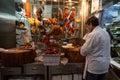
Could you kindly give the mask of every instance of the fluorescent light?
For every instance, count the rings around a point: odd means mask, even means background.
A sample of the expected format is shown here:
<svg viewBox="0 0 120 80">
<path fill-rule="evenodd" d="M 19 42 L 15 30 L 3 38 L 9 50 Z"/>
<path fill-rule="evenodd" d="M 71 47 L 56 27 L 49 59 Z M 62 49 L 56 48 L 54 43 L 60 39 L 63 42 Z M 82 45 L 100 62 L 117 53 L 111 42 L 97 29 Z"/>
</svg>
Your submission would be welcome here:
<svg viewBox="0 0 120 80">
<path fill-rule="evenodd" d="M 34 10 L 33 11 L 36 16 L 36 10 L 37 12 L 36 6 L 34 6 Z"/>
<path fill-rule="evenodd" d="M 23 3 L 27 2 L 25 1 L 27 0 L 22 0 Z"/>
</svg>

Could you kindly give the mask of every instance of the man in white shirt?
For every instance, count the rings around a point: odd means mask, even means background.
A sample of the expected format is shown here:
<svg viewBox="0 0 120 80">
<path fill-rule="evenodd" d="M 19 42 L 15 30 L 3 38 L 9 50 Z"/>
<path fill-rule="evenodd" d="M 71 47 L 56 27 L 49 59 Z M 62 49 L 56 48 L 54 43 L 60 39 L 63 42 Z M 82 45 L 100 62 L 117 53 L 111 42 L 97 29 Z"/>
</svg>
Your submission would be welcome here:
<svg viewBox="0 0 120 80">
<path fill-rule="evenodd" d="M 94 17 L 96 16 L 92 16 L 87 20 L 86 24 L 87 24 L 88 31 L 89 29 L 89 34 L 87 34 L 86 40 L 82 47 L 81 46 L 80 51 L 81 55 L 86 56 L 86 63 L 84 71 L 83 78 L 86 80 L 105 80 L 106 76 L 107 71 L 108 72 L 110 61 L 110 39 L 109 35 L 105 30 L 98 26 L 99 24 L 98 18 Z"/>
<path fill-rule="evenodd" d="M 29 43 L 31 39 L 31 33 L 29 28 L 25 27 L 25 24 L 22 22 L 20 22 L 21 34 L 21 39 L 22 39 L 24 44 Z"/>
</svg>

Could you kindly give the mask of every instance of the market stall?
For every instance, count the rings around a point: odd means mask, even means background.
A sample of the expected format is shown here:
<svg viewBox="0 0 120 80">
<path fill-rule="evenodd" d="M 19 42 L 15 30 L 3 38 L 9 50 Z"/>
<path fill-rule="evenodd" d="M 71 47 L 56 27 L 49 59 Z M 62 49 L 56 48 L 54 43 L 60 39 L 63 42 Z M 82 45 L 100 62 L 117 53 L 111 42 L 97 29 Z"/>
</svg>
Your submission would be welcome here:
<svg viewBox="0 0 120 80">
<path fill-rule="evenodd" d="M 1 75 L 2 75 L 1 80 L 20 79 L 25 79 L 38 80 L 36 79 L 45 80 L 50 80 L 59 79 L 61 76 L 61 80 L 66 79 L 70 79 L 72 80 L 76 78 L 78 80 L 82 77 L 82 73 L 84 65 L 84 57 L 82 57 L 79 53 L 79 46 L 83 44 L 82 38 L 80 38 L 79 32 L 80 26 L 80 21 L 79 17 L 80 17 L 77 10 L 78 10 L 79 1 L 72 1 L 74 4 L 71 5 L 69 1 L 62 1 L 58 2 L 50 1 L 46 2 L 44 1 L 40 1 L 34 0 L 36 1 L 27 0 L 27 2 L 20 3 L 22 2 L 15 0 L 16 4 L 16 18 L 17 16 L 16 23 L 16 48 L 11 48 L 9 49 L 3 48 L 3 51 L 1 51 L 1 71 L 0 69 Z M 31 32 L 31 39 L 28 40 L 28 30 L 30 34 Z M 55 9 L 56 10 L 58 11 L 56 13 Z M 22 40 L 26 40 L 27 41 L 22 41 Z M 68 44 L 72 44 L 71 46 Z M 46 3 L 47 5 L 44 4 Z M 67 47 L 62 47 L 65 46 Z"/>
<path fill-rule="evenodd" d="M 100 13 L 104 10 L 102 10 L 102 1 L 100 0 L 91 0 L 93 1 L 87 0 L 57 0 L 59 1 L 53 0 L 29 0 L 21 2 L 21 0 L 15 0 L 16 12 L 15 10 L 16 16 L 16 23 L 14 31 L 16 30 L 16 42 L 14 41 L 16 45 L 17 46 L 9 49 L 5 48 L 2 48 L 2 50 L 0 54 L 1 63 L 0 74 L 0 80 L 19 80 L 17 79 L 24 80 L 82 80 L 83 73 L 85 62 L 85 57 L 83 57 L 80 53 L 80 46 L 84 45 L 85 40 L 83 40 L 83 37 L 87 31 L 85 23 L 88 16 L 92 14 L 96 15 L 101 14 L 100 19 L 100 21 L 102 21 L 103 15 Z M 114 59 L 112 59 L 110 64 L 119 69 L 119 63 L 116 63 Z M 111 29 L 111 31 L 119 30 L 118 26 L 116 30 L 116 28 Z M 118 42 L 117 41 L 115 46 L 119 46 Z M 119 35 L 119 33 L 118 33 L 114 35 Z M 115 25 L 117 24 L 112 24 Z"/>
</svg>

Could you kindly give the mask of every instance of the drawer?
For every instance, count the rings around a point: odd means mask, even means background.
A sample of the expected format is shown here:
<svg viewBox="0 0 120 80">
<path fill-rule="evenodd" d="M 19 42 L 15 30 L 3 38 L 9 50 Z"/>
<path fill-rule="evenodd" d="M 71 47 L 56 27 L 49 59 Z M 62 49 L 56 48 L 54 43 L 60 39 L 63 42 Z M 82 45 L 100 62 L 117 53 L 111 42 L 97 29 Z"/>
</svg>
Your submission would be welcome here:
<svg viewBox="0 0 120 80">
<path fill-rule="evenodd" d="M 24 65 L 23 72 L 23 74 L 30 75 L 34 75 L 38 74 L 39 76 L 39 74 L 44 75 L 45 73 L 45 66 L 42 64 L 32 64 L 30 65 Z"/>
<path fill-rule="evenodd" d="M 82 63 L 73 63 L 71 67 L 72 67 L 72 72 L 75 74 L 82 74 L 84 69 L 84 65 L 86 64 Z"/>
<path fill-rule="evenodd" d="M 49 69 L 50 73 L 53 74 L 71 74 L 72 72 L 72 67 L 68 65 L 60 65 L 58 66 L 51 66 Z"/>
<path fill-rule="evenodd" d="M 2 68 L 2 74 L 5 75 L 21 75 L 22 74 L 22 70 L 21 67 L 9 67 L 5 68 Z"/>
<path fill-rule="evenodd" d="M 84 67 L 84 63 L 69 63 L 65 65 L 51 66 L 49 69 L 50 74 L 69 74 L 73 73 L 74 74 L 79 74 L 77 73 L 82 74 Z"/>
</svg>

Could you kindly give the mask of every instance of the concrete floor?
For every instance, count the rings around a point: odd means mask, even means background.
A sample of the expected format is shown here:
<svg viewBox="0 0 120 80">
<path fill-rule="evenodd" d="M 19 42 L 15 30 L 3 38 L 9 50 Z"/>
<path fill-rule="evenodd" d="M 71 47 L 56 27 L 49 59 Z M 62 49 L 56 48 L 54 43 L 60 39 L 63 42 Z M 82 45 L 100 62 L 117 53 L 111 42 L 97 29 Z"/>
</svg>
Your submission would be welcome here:
<svg viewBox="0 0 120 80">
<path fill-rule="evenodd" d="M 116 75 L 112 70 L 109 70 L 109 73 L 107 75 L 107 80 L 120 80 L 120 78 L 117 76 Z"/>
</svg>

